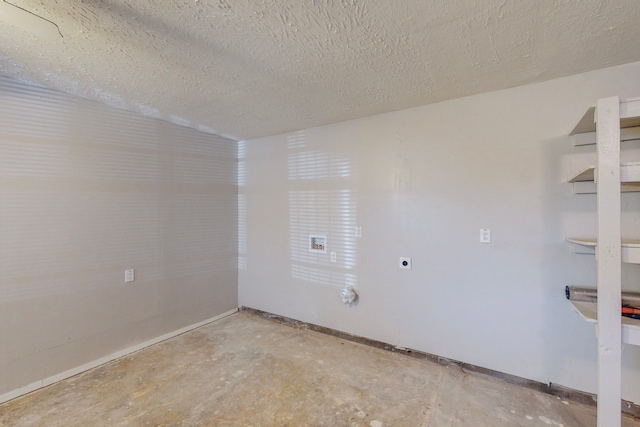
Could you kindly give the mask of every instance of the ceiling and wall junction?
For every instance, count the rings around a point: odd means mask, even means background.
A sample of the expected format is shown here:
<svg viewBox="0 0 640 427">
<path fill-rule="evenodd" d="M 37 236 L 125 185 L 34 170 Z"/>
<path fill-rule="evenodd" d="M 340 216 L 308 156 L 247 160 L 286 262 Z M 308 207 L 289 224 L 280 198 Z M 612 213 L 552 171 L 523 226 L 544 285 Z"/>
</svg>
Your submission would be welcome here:
<svg viewBox="0 0 640 427">
<path fill-rule="evenodd" d="M 542 81 L 640 60 L 640 8 L 634 0 L 558 0 L 528 1 L 502 0 L 367 1 L 363 0 L 320 0 L 311 2 L 262 0 L 100 0 L 9 0 L 15 4 L 56 23 L 64 37 L 57 41 L 42 40 L 22 29 L 0 24 L 0 74 L 31 82 L 236 139 L 250 139 Z"/>
</svg>

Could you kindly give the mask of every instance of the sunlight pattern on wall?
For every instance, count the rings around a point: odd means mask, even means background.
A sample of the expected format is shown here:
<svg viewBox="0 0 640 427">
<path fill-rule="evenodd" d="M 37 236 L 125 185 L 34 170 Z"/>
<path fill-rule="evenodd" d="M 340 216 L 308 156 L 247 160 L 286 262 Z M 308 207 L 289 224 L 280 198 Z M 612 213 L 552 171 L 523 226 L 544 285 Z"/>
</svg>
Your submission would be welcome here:
<svg viewBox="0 0 640 427">
<path fill-rule="evenodd" d="M 338 155 L 319 150 L 308 150 L 303 131 L 290 135 L 288 142 L 289 217 L 291 276 L 311 284 L 340 287 L 357 285 L 357 276 L 355 272 L 357 257 L 357 247 L 355 233 L 357 222 L 357 192 L 351 178 L 355 176 L 355 162 L 351 157 Z M 310 252 L 309 236 L 313 234 L 327 236 L 327 253 Z M 331 262 L 331 252 L 337 253 L 336 262 Z"/>
<path fill-rule="evenodd" d="M 334 155 L 321 151 L 306 151 L 306 152 L 289 153 L 289 172 L 288 176 L 290 180 L 303 179 L 315 180 L 322 179 L 347 179 L 351 178 L 352 170 L 352 163 L 350 159 Z"/>
<path fill-rule="evenodd" d="M 220 277 L 231 277 L 236 273 L 238 200 L 237 184 L 238 148 L 234 141 L 110 107 L 43 88 L 31 86 L 0 77 L 0 302 L 38 298 L 72 292 L 112 288 L 123 285 L 122 275 L 125 268 L 136 268 L 136 286 L 149 284 L 180 287 L 187 283 L 206 282 L 216 287 Z"/>
</svg>

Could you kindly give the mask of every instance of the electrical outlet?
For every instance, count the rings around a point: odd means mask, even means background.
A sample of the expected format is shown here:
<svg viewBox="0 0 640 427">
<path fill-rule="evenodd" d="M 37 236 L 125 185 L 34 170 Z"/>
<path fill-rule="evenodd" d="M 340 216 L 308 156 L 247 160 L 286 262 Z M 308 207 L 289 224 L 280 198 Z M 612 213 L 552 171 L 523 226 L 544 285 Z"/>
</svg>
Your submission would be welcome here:
<svg viewBox="0 0 640 427">
<path fill-rule="evenodd" d="M 362 226 L 356 226 L 355 229 L 355 237 L 362 237 Z"/>
<path fill-rule="evenodd" d="M 336 252 L 331 252 L 330 254 L 330 258 L 331 262 L 335 263 L 337 260 L 337 256 Z"/>
<path fill-rule="evenodd" d="M 487 228 L 484 228 L 480 229 L 480 243 L 482 243 L 486 244 L 491 243 L 491 230 Z"/>
<path fill-rule="evenodd" d="M 410 270 L 412 269 L 412 265 L 411 258 L 404 257 L 400 257 L 399 260 L 399 268 L 401 269 Z"/>
<path fill-rule="evenodd" d="M 133 269 L 127 269 L 129 270 L 125 270 L 125 283 L 129 283 L 134 281 L 135 279 L 135 270 Z"/>
</svg>

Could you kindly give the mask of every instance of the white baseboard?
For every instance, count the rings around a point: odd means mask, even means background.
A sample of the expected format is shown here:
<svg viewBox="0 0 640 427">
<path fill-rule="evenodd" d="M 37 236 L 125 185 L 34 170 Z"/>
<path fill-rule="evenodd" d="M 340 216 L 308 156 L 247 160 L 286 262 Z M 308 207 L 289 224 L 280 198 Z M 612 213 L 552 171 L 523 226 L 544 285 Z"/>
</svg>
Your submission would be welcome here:
<svg viewBox="0 0 640 427">
<path fill-rule="evenodd" d="M 104 364 L 135 352 L 150 346 L 161 342 L 228 316 L 238 312 L 237 308 L 222 314 L 163 335 L 112 354 L 71 369 L 47 378 L 37 381 L 15 390 L 0 395 L 0 403 L 3 403 L 46 386 L 71 377 Z"/>
</svg>

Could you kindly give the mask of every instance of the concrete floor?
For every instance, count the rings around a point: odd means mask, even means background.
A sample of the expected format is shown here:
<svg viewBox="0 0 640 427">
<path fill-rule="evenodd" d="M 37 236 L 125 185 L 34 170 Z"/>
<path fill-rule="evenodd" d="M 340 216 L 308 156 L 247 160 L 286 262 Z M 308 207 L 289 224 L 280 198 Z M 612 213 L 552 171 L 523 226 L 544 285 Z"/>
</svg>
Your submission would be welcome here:
<svg viewBox="0 0 640 427">
<path fill-rule="evenodd" d="M 247 313 L 238 313 L 229 317 L 12 401 L 0 406 L 0 425 L 5 426 L 278 426 L 428 426 L 432 427 L 457 426 L 489 427 L 506 426 L 596 426 L 595 408 L 561 400 L 556 397 L 510 384 L 465 373 L 457 369 L 445 367 L 345 341 L 325 335 L 281 325 Z M 623 427 L 640 426 L 640 421 L 624 417 Z"/>
</svg>

